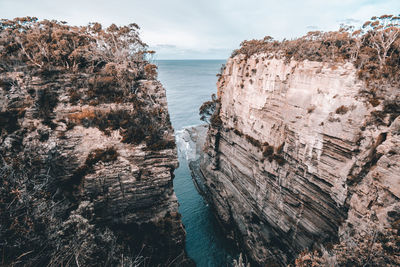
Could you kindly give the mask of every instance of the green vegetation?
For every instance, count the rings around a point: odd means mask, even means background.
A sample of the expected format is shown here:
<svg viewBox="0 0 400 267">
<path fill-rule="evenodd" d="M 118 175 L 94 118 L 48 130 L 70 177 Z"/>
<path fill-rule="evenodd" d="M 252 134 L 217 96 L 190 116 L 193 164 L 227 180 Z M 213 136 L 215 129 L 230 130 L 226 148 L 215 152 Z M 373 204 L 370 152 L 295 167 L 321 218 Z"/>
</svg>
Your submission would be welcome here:
<svg viewBox="0 0 400 267">
<path fill-rule="evenodd" d="M 216 97 L 215 93 L 211 95 L 211 100 L 203 103 L 199 110 L 200 119 L 205 122 L 211 125 L 211 127 L 218 129 L 222 126 L 222 122 L 221 118 L 219 114 L 220 110 L 219 106 L 220 104 L 220 100 Z"/>
<path fill-rule="evenodd" d="M 220 113 L 215 113 L 211 116 L 210 120 L 210 124 L 213 128 L 220 129 L 218 128 L 222 127 L 223 123 L 219 114 Z"/>
<path fill-rule="evenodd" d="M 200 120 L 201 120 L 207 123 L 210 123 L 210 120 L 212 116 L 215 112 L 217 104 L 219 100 L 216 98 L 215 94 L 212 94 L 211 96 L 211 100 L 209 101 L 204 102 L 202 105 L 199 109 Z"/>
</svg>

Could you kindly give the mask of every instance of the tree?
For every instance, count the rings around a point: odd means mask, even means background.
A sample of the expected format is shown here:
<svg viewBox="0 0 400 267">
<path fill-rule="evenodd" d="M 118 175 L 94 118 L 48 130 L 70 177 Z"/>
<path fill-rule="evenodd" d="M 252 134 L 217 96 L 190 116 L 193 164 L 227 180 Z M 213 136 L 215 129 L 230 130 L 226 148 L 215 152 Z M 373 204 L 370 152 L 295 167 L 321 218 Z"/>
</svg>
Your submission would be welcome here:
<svg viewBox="0 0 400 267">
<path fill-rule="evenodd" d="M 215 95 L 216 94 L 212 94 L 211 99 L 211 101 L 207 101 L 203 103 L 199 110 L 200 119 L 205 122 L 209 124 L 211 116 L 213 115 L 216 109 L 216 106 L 218 101 Z"/>
<path fill-rule="evenodd" d="M 59 67 L 76 71 L 80 70 L 93 71 L 96 67 L 105 63 L 113 62 L 126 69 L 127 68 L 135 69 L 139 68 L 143 69 L 146 64 L 145 58 L 147 45 L 140 40 L 138 32 L 139 26 L 133 23 L 126 26 L 119 27 L 114 24 L 105 29 L 97 22 L 91 23 L 87 26 L 76 27 L 67 25 L 65 22 L 61 22 L 54 20 L 48 20 L 38 21 L 38 19 L 33 17 L 24 17 L 11 20 L 0 19 L 0 60 L 2 64 L 10 67 L 27 63 L 32 66 L 44 69 Z"/>
<path fill-rule="evenodd" d="M 380 67 L 381 69 L 385 63 L 387 59 L 389 50 L 391 49 L 392 45 L 396 40 L 400 33 L 399 23 L 400 21 L 400 17 L 391 15 L 383 15 L 379 17 L 373 16 L 370 21 L 365 22 L 362 28 L 369 29 L 368 33 L 370 36 L 370 41 L 372 46 L 376 51 L 379 59 Z"/>
</svg>

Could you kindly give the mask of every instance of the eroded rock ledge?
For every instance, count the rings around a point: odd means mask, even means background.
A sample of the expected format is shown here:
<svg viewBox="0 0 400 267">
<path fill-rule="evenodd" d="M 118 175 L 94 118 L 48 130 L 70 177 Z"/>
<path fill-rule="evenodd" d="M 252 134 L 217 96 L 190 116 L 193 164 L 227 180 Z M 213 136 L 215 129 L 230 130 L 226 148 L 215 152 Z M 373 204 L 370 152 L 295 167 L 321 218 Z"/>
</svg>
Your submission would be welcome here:
<svg viewBox="0 0 400 267">
<path fill-rule="evenodd" d="M 358 79 L 357 72 L 352 63 L 331 63 L 291 60 L 290 62 L 263 54 L 256 54 L 249 57 L 240 54 L 229 59 L 217 85 L 220 102 L 219 113 L 221 123 L 210 126 L 199 169 L 192 167 L 206 189 L 205 195 L 215 208 L 217 215 L 229 236 L 236 239 L 255 263 L 261 265 L 274 262 L 283 265 L 293 262 L 300 252 L 325 246 L 331 249 L 333 244 L 338 243 L 347 254 L 368 256 L 368 248 L 355 249 L 362 244 L 371 246 L 377 243 L 393 256 L 397 246 L 393 238 L 397 232 L 399 216 L 400 180 L 399 92 L 397 88 L 385 87 L 382 101 L 369 101 L 360 93 L 367 90 L 365 83 Z M 336 244 L 336 254 L 339 249 Z"/>
</svg>

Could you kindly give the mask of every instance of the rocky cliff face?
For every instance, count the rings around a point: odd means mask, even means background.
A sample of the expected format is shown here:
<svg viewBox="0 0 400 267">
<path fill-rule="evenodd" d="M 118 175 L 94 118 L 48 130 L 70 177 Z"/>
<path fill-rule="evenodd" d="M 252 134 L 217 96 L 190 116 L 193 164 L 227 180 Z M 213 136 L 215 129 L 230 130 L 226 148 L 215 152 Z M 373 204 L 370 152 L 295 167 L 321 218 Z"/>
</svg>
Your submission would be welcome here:
<svg viewBox="0 0 400 267">
<path fill-rule="evenodd" d="M 378 242 L 377 235 L 393 237 L 399 222 L 400 195 L 399 114 L 399 89 L 388 86 L 384 87 L 381 100 L 366 98 L 363 92 L 368 90 L 367 85 L 358 79 L 357 72 L 352 63 L 329 63 L 310 61 L 286 61 L 270 55 L 258 53 L 249 57 L 240 54 L 229 59 L 218 83 L 220 123 L 211 123 L 200 165 L 201 178 L 205 188 L 205 194 L 214 207 L 229 236 L 237 239 L 254 262 L 261 265 L 274 262 L 282 265 L 292 262 L 301 251 L 324 246 L 330 248 L 335 242 L 340 242 L 342 250 L 352 254 L 363 241 L 366 248 L 358 254 L 368 258 L 378 250 L 367 250 L 379 242 L 382 253 L 396 254 L 396 242 L 391 237 Z"/>
<path fill-rule="evenodd" d="M 165 90 L 156 79 L 143 76 L 135 78 L 134 87 L 126 89 L 120 85 L 123 81 L 116 82 L 114 77 L 101 72 L 90 74 L 63 71 L 43 72 L 25 68 L 20 71 L 4 71 L 0 74 L 1 144 L 1 243 L 2 263 L 11 263 L 23 265 L 116 265 L 129 266 L 167 264 L 182 266 L 187 263 L 184 248 L 185 233 L 178 211 L 178 203 L 172 186 L 173 172 L 178 164 L 172 129 L 167 108 Z"/>
</svg>

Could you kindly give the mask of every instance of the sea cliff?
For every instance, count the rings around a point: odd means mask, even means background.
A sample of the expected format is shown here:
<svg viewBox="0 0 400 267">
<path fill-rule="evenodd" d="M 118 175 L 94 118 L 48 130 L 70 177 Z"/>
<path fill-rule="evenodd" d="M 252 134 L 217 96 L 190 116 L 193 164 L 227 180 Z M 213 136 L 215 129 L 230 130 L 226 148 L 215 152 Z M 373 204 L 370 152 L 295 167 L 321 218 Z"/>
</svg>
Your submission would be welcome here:
<svg viewBox="0 0 400 267">
<path fill-rule="evenodd" d="M 145 46 L 136 35 L 137 24 L 119 28 L 114 25 L 104 31 L 99 24 L 79 28 L 52 21 L 39 22 L 34 18 L 23 18 L 12 21 L 2 21 L 1 41 L 2 57 L 0 77 L 1 173 L 0 209 L 1 213 L 0 247 L 3 264 L 26 266 L 119 266 L 160 265 L 179 266 L 190 264 L 184 249 L 185 233 L 178 210 L 178 203 L 172 186 L 173 172 L 178 165 L 174 135 L 169 118 L 165 90 L 157 79 L 156 67 L 145 60 Z M 29 43 L 35 38 L 36 34 L 43 34 L 38 43 Z M 125 49 L 134 45 L 140 48 L 134 51 Z M 113 42 L 107 43 L 107 38 L 112 38 Z"/>
<path fill-rule="evenodd" d="M 400 94 L 397 83 L 379 80 L 374 82 L 364 77 L 365 73 L 349 59 L 303 58 L 306 53 L 290 57 L 290 45 L 283 43 L 276 51 L 264 52 L 250 41 L 237 51 L 227 62 L 218 82 L 218 99 L 200 160 L 191 164 L 196 181 L 201 184 L 202 192 L 211 204 L 228 237 L 236 240 L 255 265 L 275 264 L 284 265 L 295 262 L 300 266 L 309 266 L 313 264 L 362 265 L 367 263 L 395 265 L 398 260 L 398 242 L 400 183 L 400 134 Z M 255 44 L 273 47 L 279 46 L 265 40 Z M 312 56 L 320 55 L 313 50 Z"/>
</svg>

